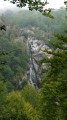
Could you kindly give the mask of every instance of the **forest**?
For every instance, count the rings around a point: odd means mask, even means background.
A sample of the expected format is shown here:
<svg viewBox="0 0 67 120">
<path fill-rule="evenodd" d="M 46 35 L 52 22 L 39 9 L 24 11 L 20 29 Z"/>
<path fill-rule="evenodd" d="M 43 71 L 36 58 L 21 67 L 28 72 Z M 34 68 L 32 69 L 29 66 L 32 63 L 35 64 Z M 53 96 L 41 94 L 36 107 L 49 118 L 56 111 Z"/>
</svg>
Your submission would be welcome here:
<svg viewBox="0 0 67 120">
<path fill-rule="evenodd" d="M 4 25 L 6 26 L 6 30 L 0 30 L 0 120 L 66 120 L 67 118 L 67 23 L 66 12 L 65 8 L 61 7 L 60 9 L 56 10 L 52 10 L 52 16 L 54 16 L 54 18 L 53 19 L 49 17 L 43 16 L 39 11 L 35 11 L 36 9 L 32 11 L 26 10 L 20 10 L 16 12 L 10 10 L 6 10 L 3 14 L 0 11 L 0 26 Z"/>
</svg>

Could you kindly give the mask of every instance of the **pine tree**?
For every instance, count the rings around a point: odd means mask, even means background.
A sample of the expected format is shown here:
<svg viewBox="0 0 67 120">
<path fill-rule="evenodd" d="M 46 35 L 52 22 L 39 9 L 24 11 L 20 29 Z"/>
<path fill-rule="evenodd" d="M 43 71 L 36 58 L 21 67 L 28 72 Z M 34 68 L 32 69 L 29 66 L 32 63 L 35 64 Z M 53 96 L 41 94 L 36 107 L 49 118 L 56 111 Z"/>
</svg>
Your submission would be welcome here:
<svg viewBox="0 0 67 120">
<path fill-rule="evenodd" d="M 55 49 L 51 51 L 45 50 L 46 53 L 47 51 L 47 53 L 52 55 L 53 56 L 49 59 L 47 58 L 46 60 L 45 58 L 40 62 L 46 62 L 50 63 L 50 68 L 46 77 L 43 79 L 42 84 L 42 96 L 43 94 L 42 99 L 43 107 L 42 111 L 43 117 L 44 119 L 42 120 L 66 120 L 67 118 L 67 111 L 66 113 L 67 105 L 67 33 L 66 35 L 67 31 L 66 30 L 64 35 L 56 34 L 55 33 L 55 37 L 58 39 L 53 43 L 51 44 L 53 45 Z"/>
</svg>

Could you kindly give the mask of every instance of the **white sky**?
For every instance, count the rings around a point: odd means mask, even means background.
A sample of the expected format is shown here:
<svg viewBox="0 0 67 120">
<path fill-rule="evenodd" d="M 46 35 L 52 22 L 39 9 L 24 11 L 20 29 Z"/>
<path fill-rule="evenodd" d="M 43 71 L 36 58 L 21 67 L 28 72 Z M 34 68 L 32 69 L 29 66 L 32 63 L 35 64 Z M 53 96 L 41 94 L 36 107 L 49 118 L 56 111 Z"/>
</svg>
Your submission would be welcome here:
<svg viewBox="0 0 67 120">
<path fill-rule="evenodd" d="M 62 6 L 64 6 L 64 0 L 47 0 L 50 4 L 47 6 L 49 7 L 57 9 L 61 7 Z M 16 5 L 13 4 L 8 1 L 0 0 L 0 9 L 4 10 L 7 9 L 11 9 L 16 8 Z"/>
<path fill-rule="evenodd" d="M 54 8 L 57 9 L 63 6 L 64 6 L 64 0 L 46 0 L 49 2 L 48 7 Z"/>
</svg>

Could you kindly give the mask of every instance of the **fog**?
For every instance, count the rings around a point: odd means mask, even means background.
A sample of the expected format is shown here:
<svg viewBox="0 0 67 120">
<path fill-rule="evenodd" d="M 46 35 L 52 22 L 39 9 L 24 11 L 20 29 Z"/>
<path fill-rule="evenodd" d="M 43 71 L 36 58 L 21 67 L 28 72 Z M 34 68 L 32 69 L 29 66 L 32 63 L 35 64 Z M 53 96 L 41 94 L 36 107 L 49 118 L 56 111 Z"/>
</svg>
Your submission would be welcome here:
<svg viewBox="0 0 67 120">
<path fill-rule="evenodd" d="M 16 5 L 16 4 L 9 3 L 11 2 L 9 1 L 0 0 L 0 11 L 2 12 L 6 10 L 6 9 L 15 10 L 19 10 L 19 9 Z M 64 0 L 46 0 L 50 3 L 46 6 L 44 7 L 48 8 L 52 8 L 57 9 L 64 6 Z M 27 9 L 27 7 L 25 8 L 19 8 L 22 9 Z"/>
</svg>

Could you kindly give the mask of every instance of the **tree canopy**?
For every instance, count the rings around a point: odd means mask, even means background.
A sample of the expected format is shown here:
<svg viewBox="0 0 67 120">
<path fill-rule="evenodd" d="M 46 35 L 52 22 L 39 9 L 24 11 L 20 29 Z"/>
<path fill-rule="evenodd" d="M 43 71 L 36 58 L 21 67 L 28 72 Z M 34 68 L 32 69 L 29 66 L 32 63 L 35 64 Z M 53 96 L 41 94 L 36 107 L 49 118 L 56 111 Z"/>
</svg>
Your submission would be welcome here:
<svg viewBox="0 0 67 120">
<path fill-rule="evenodd" d="M 30 11 L 34 10 L 38 11 L 42 13 L 42 15 L 53 18 L 53 16 L 49 13 L 51 13 L 51 9 L 49 9 L 51 8 L 47 9 L 44 7 L 48 4 L 47 0 L 9 0 L 10 2 L 17 5 L 17 7 L 26 7 L 27 6 L 29 10 L 32 10 Z M 8 0 L 4 0 L 6 1 Z"/>
<path fill-rule="evenodd" d="M 43 105 L 43 111 L 42 111 L 44 118 L 43 120 L 66 120 L 67 116 L 66 110 L 67 108 L 67 68 L 66 70 L 67 66 L 67 31 L 65 31 L 65 35 L 57 34 L 55 34 L 55 37 L 58 39 L 54 41 L 56 42 L 52 42 L 52 46 L 53 45 L 55 46 L 55 50 L 50 51 L 46 50 L 44 51 L 48 53 L 48 54 L 52 54 L 52 56 L 49 60 L 48 57 L 46 60 L 45 58 L 41 61 L 44 62 L 50 63 L 49 66 L 50 66 L 48 72 L 47 76 L 45 77 L 44 78 L 42 82 L 42 90 L 43 98 L 42 96 L 43 102 L 42 101 Z"/>
</svg>

